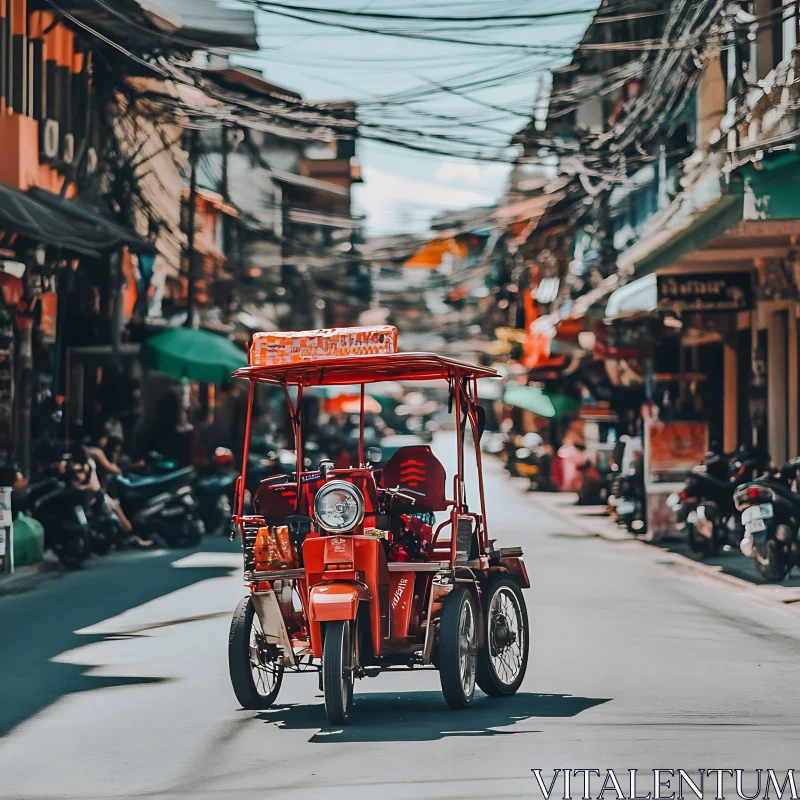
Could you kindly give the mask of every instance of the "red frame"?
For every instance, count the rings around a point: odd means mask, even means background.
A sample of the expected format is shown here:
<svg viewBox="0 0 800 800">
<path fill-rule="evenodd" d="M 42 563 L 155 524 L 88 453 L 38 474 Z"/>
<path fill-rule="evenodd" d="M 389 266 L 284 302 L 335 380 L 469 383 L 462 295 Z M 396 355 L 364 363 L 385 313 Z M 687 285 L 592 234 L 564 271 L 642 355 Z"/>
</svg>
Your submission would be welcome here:
<svg viewBox="0 0 800 800">
<path fill-rule="evenodd" d="M 306 362 L 242 368 L 233 373 L 233 377 L 247 378 L 250 382 L 242 471 L 237 487 L 237 504 L 234 522 L 241 527 L 246 520 L 243 513 L 255 383 L 259 382 L 282 386 L 289 405 L 297 455 L 298 501 L 300 496 L 303 458 L 300 406 L 304 387 L 334 385 L 362 384 L 360 440 L 359 448 L 360 466 L 364 466 L 363 422 L 364 384 L 382 381 L 423 380 L 446 380 L 450 384 L 454 404 L 458 460 L 454 479 L 453 505 L 449 521 L 451 529 L 450 567 L 455 567 L 457 538 L 455 534 L 458 517 L 465 514 L 464 459 L 461 413 L 463 404 L 474 436 L 480 501 L 480 514 L 469 514 L 476 520 L 481 554 L 485 553 L 488 545 L 485 498 L 478 427 L 477 408 L 478 397 L 477 380 L 482 377 L 499 378 L 499 374 L 493 369 L 429 353 L 395 353 L 391 354 L 329 357 Z M 289 385 L 298 387 L 297 401 L 292 403 L 288 390 Z M 446 521 L 436 530 L 438 535 Z"/>
</svg>

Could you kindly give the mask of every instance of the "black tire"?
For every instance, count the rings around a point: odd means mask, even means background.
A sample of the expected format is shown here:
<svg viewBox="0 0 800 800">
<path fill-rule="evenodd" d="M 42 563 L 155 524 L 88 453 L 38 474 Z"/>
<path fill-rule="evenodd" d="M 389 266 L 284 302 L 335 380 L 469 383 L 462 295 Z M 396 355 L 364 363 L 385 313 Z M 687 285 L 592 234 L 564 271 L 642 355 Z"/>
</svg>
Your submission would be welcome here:
<svg viewBox="0 0 800 800">
<path fill-rule="evenodd" d="M 66 542 L 56 550 L 59 560 L 64 567 L 71 570 L 76 570 L 81 568 L 85 562 L 92 554 L 92 546 L 91 535 L 88 530 L 81 530 L 71 534 L 68 542 Z"/>
<path fill-rule="evenodd" d="M 201 521 L 190 515 L 188 515 L 174 522 L 158 518 L 152 520 L 150 527 L 153 534 L 167 543 L 169 547 L 178 549 L 197 546 L 201 541 L 205 529 Z"/>
<path fill-rule="evenodd" d="M 439 625 L 439 673 L 442 692 L 447 703 L 454 710 L 466 708 L 473 699 L 476 681 L 476 666 L 478 646 L 478 615 L 474 596 L 467 588 L 459 587 L 453 589 L 444 600 Z"/>
<path fill-rule="evenodd" d="M 332 725 L 342 725 L 348 722 L 352 713 L 355 670 L 355 653 L 352 621 L 335 621 L 326 623 L 324 639 L 322 664 L 324 701 L 327 720 Z"/>
<path fill-rule="evenodd" d="M 695 525 L 687 522 L 687 540 L 691 551 L 701 557 L 709 557 L 715 554 L 714 541 L 703 536 L 698 532 Z"/>
<path fill-rule="evenodd" d="M 102 556 L 107 555 L 117 540 L 117 529 L 113 521 L 109 519 L 97 519 L 92 522 L 92 550 L 95 555 Z"/>
<path fill-rule="evenodd" d="M 782 581 L 791 572 L 791 565 L 784 555 L 782 545 L 774 540 L 768 540 L 765 544 L 754 547 L 753 560 L 759 573 L 767 582 L 774 583 Z"/>
<path fill-rule="evenodd" d="M 256 635 L 261 630 L 251 597 L 247 596 L 240 601 L 233 615 L 229 633 L 228 652 L 229 672 L 234 694 L 242 707 L 249 710 L 257 710 L 269 708 L 277 699 L 281 686 L 284 669 L 280 664 L 254 666 L 252 662 L 250 645 L 254 627 L 254 620 L 257 626 Z M 254 668 L 259 673 L 259 681 L 253 676 Z"/>
<path fill-rule="evenodd" d="M 530 647 L 527 611 L 525 601 L 519 586 L 510 578 L 502 576 L 489 579 L 483 592 L 482 601 L 484 625 L 484 645 L 478 649 L 476 681 L 481 690 L 489 696 L 498 697 L 510 696 L 516 693 L 521 685 L 526 671 Z"/>
</svg>

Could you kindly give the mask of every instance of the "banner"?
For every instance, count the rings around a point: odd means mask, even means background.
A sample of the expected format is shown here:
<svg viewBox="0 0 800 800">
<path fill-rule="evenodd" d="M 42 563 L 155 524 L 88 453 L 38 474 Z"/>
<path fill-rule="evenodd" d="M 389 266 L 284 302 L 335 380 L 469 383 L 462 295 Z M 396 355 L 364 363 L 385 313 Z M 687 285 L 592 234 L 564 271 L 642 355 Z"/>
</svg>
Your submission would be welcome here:
<svg viewBox="0 0 800 800">
<path fill-rule="evenodd" d="M 702 463 L 708 450 L 708 425 L 704 422 L 665 422 L 656 421 L 646 426 L 645 437 L 645 445 L 647 472 L 650 480 L 658 480 L 658 476 L 673 473 L 685 473 L 695 466 Z"/>
</svg>

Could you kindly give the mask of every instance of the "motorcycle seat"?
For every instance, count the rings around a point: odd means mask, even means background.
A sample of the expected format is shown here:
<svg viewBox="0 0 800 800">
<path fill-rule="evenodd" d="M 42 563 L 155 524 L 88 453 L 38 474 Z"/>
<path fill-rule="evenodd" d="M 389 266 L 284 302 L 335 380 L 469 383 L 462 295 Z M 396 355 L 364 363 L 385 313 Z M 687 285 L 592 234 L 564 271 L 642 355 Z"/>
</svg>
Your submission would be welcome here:
<svg viewBox="0 0 800 800">
<path fill-rule="evenodd" d="M 424 493 L 425 497 L 418 505 L 432 511 L 445 511 L 449 506 L 446 499 L 446 470 L 427 444 L 401 447 L 387 462 L 382 472 L 382 485 L 387 488 L 398 487 Z"/>
<path fill-rule="evenodd" d="M 116 483 L 122 495 L 126 497 L 147 495 L 167 491 L 172 488 L 192 482 L 194 475 L 193 467 L 185 467 L 170 472 L 144 476 L 135 474 L 117 476 Z"/>
</svg>

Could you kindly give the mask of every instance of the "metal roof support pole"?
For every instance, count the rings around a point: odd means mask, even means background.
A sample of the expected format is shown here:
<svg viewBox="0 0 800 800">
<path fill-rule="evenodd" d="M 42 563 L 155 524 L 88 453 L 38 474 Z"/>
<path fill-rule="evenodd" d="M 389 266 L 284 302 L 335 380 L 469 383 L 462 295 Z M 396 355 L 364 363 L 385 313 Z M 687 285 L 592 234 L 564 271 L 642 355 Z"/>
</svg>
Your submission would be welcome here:
<svg viewBox="0 0 800 800">
<path fill-rule="evenodd" d="M 360 418 L 359 441 L 359 467 L 362 468 L 366 467 L 364 444 L 365 428 L 365 384 L 362 383 L 360 393 Z"/>
</svg>

